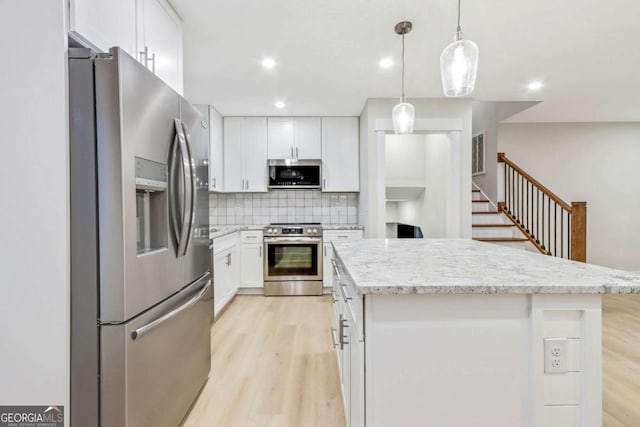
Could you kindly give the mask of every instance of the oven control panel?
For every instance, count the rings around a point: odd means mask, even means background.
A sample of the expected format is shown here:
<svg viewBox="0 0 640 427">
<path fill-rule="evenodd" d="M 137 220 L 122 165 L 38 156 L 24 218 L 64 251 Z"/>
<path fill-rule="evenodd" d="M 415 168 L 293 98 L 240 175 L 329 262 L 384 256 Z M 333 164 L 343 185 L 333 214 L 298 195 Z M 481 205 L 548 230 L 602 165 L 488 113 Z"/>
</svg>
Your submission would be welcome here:
<svg viewBox="0 0 640 427">
<path fill-rule="evenodd" d="M 264 236 L 286 236 L 290 237 L 295 236 L 322 236 L 322 229 L 319 224 L 312 224 L 290 225 L 277 225 L 272 225 L 265 227 L 264 232 Z"/>
</svg>

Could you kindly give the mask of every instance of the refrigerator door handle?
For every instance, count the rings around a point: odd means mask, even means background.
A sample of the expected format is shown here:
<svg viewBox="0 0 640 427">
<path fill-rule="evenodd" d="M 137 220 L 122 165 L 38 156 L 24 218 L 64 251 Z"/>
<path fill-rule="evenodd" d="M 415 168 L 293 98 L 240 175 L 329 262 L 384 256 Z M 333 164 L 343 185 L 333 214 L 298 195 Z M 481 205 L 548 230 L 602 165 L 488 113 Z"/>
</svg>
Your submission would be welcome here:
<svg viewBox="0 0 640 427">
<path fill-rule="evenodd" d="M 169 206 L 171 230 L 175 241 L 176 247 L 180 249 L 182 238 L 181 230 L 182 218 L 181 212 L 184 212 L 184 190 L 182 184 L 180 170 L 180 165 L 178 161 L 180 156 L 180 129 L 175 122 L 175 128 L 176 134 L 170 151 L 169 166 L 170 175 L 169 179 L 170 183 L 169 190 Z M 178 256 L 180 256 L 179 249 L 178 250 Z"/>
<path fill-rule="evenodd" d="M 175 119 L 175 126 L 179 145 L 181 177 L 182 181 L 180 187 L 183 191 L 181 198 L 180 234 L 177 253 L 179 258 L 185 256 L 187 251 L 187 244 L 189 240 L 190 218 L 188 209 L 192 209 L 192 201 L 193 193 L 191 171 L 191 159 L 186 140 L 182 124 L 179 119 Z"/>
<path fill-rule="evenodd" d="M 180 306 L 174 309 L 157 319 L 137 329 L 131 333 L 131 337 L 134 341 L 148 333 L 157 327 L 171 319 L 200 301 L 208 291 L 212 283 L 210 278 L 199 293 L 191 299 Z"/>
<path fill-rule="evenodd" d="M 183 122 L 182 124 L 183 134 L 185 137 L 185 143 L 187 150 L 189 169 L 190 185 L 189 198 L 188 202 L 190 207 L 189 217 L 189 223 L 186 236 L 185 256 L 189 249 L 192 241 L 193 228 L 195 224 L 196 204 L 196 175 L 195 164 L 192 153 L 193 152 L 186 126 Z"/>
</svg>

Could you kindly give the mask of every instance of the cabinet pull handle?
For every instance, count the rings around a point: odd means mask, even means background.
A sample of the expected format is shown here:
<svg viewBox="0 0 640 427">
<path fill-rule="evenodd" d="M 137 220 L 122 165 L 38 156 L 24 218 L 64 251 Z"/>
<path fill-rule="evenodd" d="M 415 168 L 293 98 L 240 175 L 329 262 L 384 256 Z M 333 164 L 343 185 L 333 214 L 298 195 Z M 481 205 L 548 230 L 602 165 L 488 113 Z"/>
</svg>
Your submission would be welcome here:
<svg viewBox="0 0 640 427">
<path fill-rule="evenodd" d="M 324 254 L 325 258 L 327 256 L 326 251 L 326 246 L 323 247 Z"/>
<path fill-rule="evenodd" d="M 153 73 L 155 73 L 156 55 L 154 52 L 151 56 L 151 58 L 147 60 L 150 61 L 152 63 L 152 67 L 151 69 Z"/>
<path fill-rule="evenodd" d="M 246 183 L 246 190 L 249 190 L 249 181 L 247 178 Z"/>
<path fill-rule="evenodd" d="M 147 68 L 148 60 L 148 47 L 145 46 L 144 50 L 143 51 L 139 51 L 139 57 L 140 57 L 139 61 L 142 62 Z"/>
<path fill-rule="evenodd" d="M 334 303 L 336 303 L 338 301 L 336 291 L 332 289 L 331 291 L 332 301 Z"/>
<path fill-rule="evenodd" d="M 331 333 L 332 343 L 334 348 L 338 347 L 340 345 L 337 341 L 336 334 L 337 332 L 335 328 L 329 328 L 331 329 Z"/>
<path fill-rule="evenodd" d="M 347 285 L 342 283 L 339 283 L 341 293 L 345 302 L 347 302 L 350 300 L 352 300 L 352 297 L 347 294 L 346 289 Z"/>
<path fill-rule="evenodd" d="M 295 149 L 296 155 L 296 159 L 299 157 L 298 148 L 297 146 Z"/>
<path fill-rule="evenodd" d="M 294 158 L 293 151 L 293 146 L 291 146 L 290 149 L 291 156 L 292 160 Z"/>
<path fill-rule="evenodd" d="M 323 178 L 323 189 L 326 189 L 326 179 Z"/>
<path fill-rule="evenodd" d="M 262 246 L 260 246 L 259 249 L 259 257 L 262 258 Z"/>
<path fill-rule="evenodd" d="M 216 188 L 216 177 L 214 177 L 213 180 L 213 187 Z"/>
<path fill-rule="evenodd" d="M 344 329 L 349 328 L 349 326 L 350 325 L 346 324 L 347 320 L 346 318 L 341 318 L 341 326 L 342 324 L 341 332 L 342 330 L 341 339 L 341 348 L 345 347 L 344 346 L 344 344 L 350 344 L 348 343 L 350 342 L 345 340 Z"/>
</svg>

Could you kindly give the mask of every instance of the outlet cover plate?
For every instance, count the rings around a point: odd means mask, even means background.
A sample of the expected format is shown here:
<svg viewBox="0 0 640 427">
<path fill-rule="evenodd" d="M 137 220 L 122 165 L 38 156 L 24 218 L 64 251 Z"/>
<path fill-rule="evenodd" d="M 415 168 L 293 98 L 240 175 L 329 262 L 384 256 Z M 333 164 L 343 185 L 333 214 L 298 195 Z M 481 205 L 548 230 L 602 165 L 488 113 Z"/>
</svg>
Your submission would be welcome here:
<svg viewBox="0 0 640 427">
<path fill-rule="evenodd" d="M 568 372 L 567 363 L 567 338 L 544 338 L 544 369 L 546 374 L 560 374 Z"/>
</svg>

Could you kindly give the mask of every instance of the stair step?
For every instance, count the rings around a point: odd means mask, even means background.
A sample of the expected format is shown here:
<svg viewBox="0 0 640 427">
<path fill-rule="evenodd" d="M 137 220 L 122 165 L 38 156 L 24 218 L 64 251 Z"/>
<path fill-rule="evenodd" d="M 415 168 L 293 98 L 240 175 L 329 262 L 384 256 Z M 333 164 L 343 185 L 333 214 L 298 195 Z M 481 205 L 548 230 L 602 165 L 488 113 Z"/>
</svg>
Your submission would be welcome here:
<svg viewBox="0 0 640 427">
<path fill-rule="evenodd" d="M 475 211 L 471 213 L 474 215 L 478 215 L 497 214 L 501 214 L 501 212 L 497 211 Z"/>
<path fill-rule="evenodd" d="M 472 192 L 476 193 L 475 192 L 479 193 L 482 191 L 478 189 L 472 189 Z"/>
<path fill-rule="evenodd" d="M 478 199 L 476 200 L 472 200 L 473 203 L 487 203 L 491 201 L 487 199 Z"/>
<path fill-rule="evenodd" d="M 485 242 L 496 243 L 501 243 L 503 242 L 508 243 L 515 242 L 513 243 L 521 242 L 525 242 L 529 240 L 526 238 L 518 238 L 512 237 L 510 238 L 474 238 L 474 240 Z"/>
<path fill-rule="evenodd" d="M 496 224 L 473 224 L 472 227 L 477 227 L 481 228 L 488 227 L 515 227 L 515 225 L 514 224 L 504 223 L 500 223 Z"/>
</svg>

